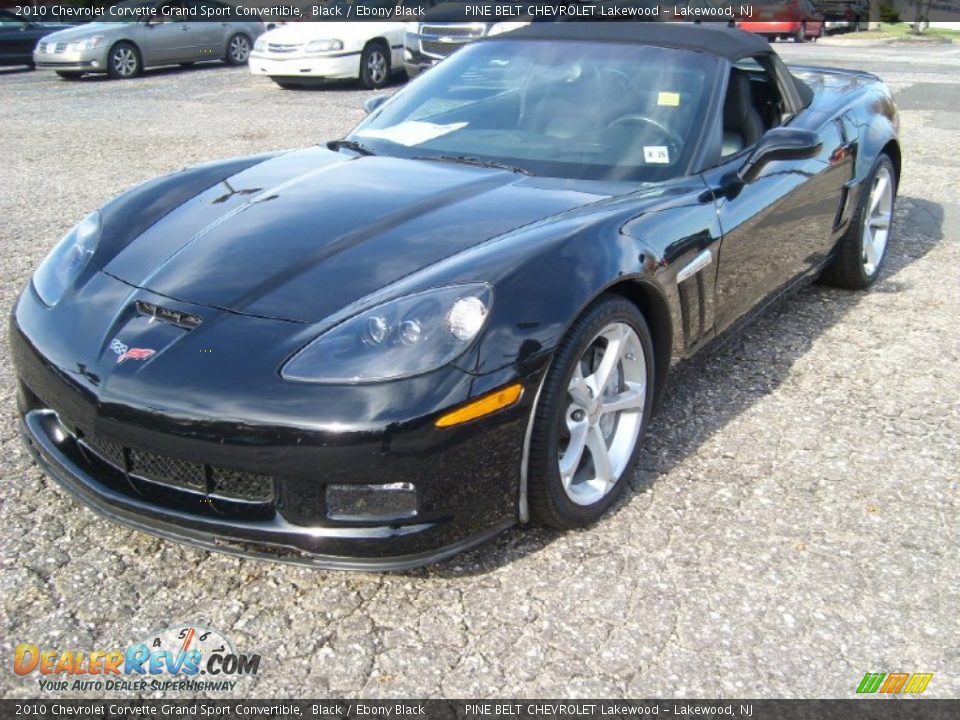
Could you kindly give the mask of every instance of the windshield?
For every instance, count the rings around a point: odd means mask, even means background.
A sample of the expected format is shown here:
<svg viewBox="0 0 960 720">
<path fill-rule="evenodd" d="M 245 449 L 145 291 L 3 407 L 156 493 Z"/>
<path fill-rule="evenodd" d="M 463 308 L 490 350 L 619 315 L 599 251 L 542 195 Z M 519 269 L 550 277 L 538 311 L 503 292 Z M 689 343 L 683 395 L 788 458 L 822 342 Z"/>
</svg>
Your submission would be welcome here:
<svg viewBox="0 0 960 720">
<path fill-rule="evenodd" d="M 683 173 L 702 124 L 716 60 L 705 54 L 636 45 L 501 39 L 465 47 L 414 82 L 357 127 L 349 137 L 377 154 L 426 158 L 467 158 L 509 165 L 535 175 L 590 179 L 660 181 Z"/>
</svg>

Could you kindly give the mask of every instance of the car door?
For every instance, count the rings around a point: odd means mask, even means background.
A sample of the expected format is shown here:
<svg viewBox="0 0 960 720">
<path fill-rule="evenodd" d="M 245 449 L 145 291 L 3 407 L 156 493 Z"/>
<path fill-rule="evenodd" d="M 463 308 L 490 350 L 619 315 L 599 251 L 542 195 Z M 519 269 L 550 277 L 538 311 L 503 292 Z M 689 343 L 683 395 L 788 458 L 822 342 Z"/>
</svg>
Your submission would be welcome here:
<svg viewBox="0 0 960 720">
<path fill-rule="evenodd" d="M 36 38 L 28 23 L 7 11 L 0 11 L 0 64 L 26 62 L 32 54 Z"/>
<path fill-rule="evenodd" d="M 767 165 L 756 179 L 747 183 L 731 182 L 750 154 L 759 137 L 721 160 L 719 165 L 703 174 L 708 186 L 715 189 L 715 204 L 723 237 L 721 245 L 716 284 L 716 328 L 720 332 L 753 308 L 797 279 L 820 265 L 833 245 L 837 218 L 845 183 L 852 175 L 852 165 L 837 150 L 845 145 L 837 123 L 828 122 L 815 128 L 805 127 L 818 132 L 822 145 L 817 157 L 800 160 L 777 160 Z M 783 94 L 782 82 L 765 68 L 754 63 L 748 66 L 753 84 L 766 88 L 751 90 L 751 96 L 762 122 L 761 134 L 784 121 L 789 125 L 802 126 L 805 118 L 784 113 L 776 118 L 788 102 L 787 98 L 763 96 L 773 91 Z"/>
<path fill-rule="evenodd" d="M 146 24 L 144 35 L 144 61 L 146 65 L 158 65 L 189 61 L 194 60 L 197 52 L 192 25 L 196 24 L 178 19 L 177 11 L 184 7 L 182 0 L 174 0 L 158 5 L 158 15 Z"/>
<path fill-rule="evenodd" d="M 205 21 L 191 23 L 195 50 L 194 60 L 215 59 L 222 57 L 226 46 L 227 38 L 231 31 L 232 27 L 228 21 L 227 6 L 214 0 L 193 0 L 189 3 L 194 9 L 194 17 L 208 17 Z M 223 21 L 215 20 L 219 17 L 224 17 Z"/>
</svg>

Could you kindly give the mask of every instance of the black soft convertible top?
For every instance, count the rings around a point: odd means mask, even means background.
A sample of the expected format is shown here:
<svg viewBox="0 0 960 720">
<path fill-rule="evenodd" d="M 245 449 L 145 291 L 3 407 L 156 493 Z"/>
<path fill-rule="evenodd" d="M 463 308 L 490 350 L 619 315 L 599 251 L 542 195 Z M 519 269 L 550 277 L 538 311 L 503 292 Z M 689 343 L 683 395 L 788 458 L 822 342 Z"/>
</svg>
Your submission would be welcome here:
<svg viewBox="0 0 960 720">
<path fill-rule="evenodd" d="M 718 25 L 714 27 L 709 24 L 642 22 L 575 22 L 571 23 L 534 23 L 528 26 L 497 37 L 538 40 L 572 40 L 625 43 L 689 50 L 713 54 L 733 61 L 772 50 L 768 42 L 758 35 Z"/>
</svg>

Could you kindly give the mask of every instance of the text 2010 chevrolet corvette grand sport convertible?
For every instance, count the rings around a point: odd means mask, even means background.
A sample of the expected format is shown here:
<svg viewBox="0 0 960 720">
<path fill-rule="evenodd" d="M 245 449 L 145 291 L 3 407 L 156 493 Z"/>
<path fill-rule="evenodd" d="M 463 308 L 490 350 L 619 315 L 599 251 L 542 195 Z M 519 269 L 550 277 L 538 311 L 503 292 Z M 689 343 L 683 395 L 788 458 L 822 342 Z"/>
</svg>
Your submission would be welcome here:
<svg viewBox="0 0 960 720">
<path fill-rule="evenodd" d="M 665 383 L 671 358 L 691 354 L 782 291 L 812 276 L 849 288 L 867 287 L 879 273 L 888 238 L 900 165 L 896 110 L 886 86 L 871 74 L 835 70 L 787 69 L 761 38 L 731 29 L 672 25 L 540 24 L 466 47 L 386 101 L 369 102 L 370 115 L 347 138 L 302 150 L 225 161 L 175 173 L 127 192 L 81 221 L 41 264 L 14 308 L 11 332 L 25 439 L 45 469 L 82 501 L 119 523 L 208 548 L 337 567 L 402 568 L 443 558 L 528 518 L 560 527 L 582 526 L 598 518 L 621 492 Z"/>
</svg>

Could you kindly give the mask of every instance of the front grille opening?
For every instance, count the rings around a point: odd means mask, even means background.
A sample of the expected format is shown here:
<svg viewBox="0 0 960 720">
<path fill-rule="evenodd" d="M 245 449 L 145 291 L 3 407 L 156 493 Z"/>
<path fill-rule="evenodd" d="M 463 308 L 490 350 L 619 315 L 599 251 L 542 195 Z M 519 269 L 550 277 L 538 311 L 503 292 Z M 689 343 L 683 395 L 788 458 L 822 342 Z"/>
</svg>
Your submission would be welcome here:
<svg viewBox="0 0 960 720">
<path fill-rule="evenodd" d="M 107 465 L 112 472 L 111 477 L 125 479 L 119 489 L 162 505 L 206 514 L 227 515 L 246 518 L 267 517 L 273 513 L 277 481 L 273 476 L 232 468 L 208 465 L 123 445 L 99 434 L 85 433 L 80 429 L 77 437 L 79 446 L 88 460 Z M 94 474 L 99 478 L 105 477 L 102 467 Z"/>
<path fill-rule="evenodd" d="M 212 493 L 226 497 L 232 497 L 249 500 L 271 500 L 274 492 L 274 478 L 270 476 L 232 469 L 217 467 L 211 467 Z"/>
<path fill-rule="evenodd" d="M 181 460 L 167 456 L 131 448 L 129 452 L 128 470 L 130 474 L 160 483 L 181 486 L 200 491 L 206 491 L 206 473 L 204 464 L 195 463 Z"/>
</svg>

